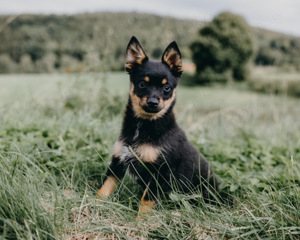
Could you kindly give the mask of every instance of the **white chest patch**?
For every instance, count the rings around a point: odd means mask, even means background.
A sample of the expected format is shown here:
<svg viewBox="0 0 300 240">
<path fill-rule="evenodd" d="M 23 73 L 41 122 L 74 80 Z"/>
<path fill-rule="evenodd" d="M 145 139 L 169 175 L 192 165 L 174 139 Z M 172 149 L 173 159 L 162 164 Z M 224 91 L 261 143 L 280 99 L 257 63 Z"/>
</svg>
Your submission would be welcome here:
<svg viewBox="0 0 300 240">
<path fill-rule="evenodd" d="M 123 146 L 122 150 L 122 154 L 120 156 L 120 161 L 124 163 L 125 163 L 134 157 L 133 153 L 131 151 L 128 147 L 124 146 Z"/>
</svg>

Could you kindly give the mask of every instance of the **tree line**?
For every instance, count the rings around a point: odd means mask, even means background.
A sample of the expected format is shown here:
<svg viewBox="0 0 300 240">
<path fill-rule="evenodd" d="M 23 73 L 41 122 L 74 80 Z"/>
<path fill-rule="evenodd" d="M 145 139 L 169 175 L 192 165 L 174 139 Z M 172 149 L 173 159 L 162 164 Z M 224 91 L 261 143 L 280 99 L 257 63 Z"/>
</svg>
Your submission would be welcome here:
<svg viewBox="0 0 300 240">
<path fill-rule="evenodd" d="M 151 58 L 160 58 L 165 46 L 171 41 L 176 40 L 185 59 L 192 59 L 196 50 L 191 47 L 198 37 L 199 29 L 207 29 L 207 23 L 195 20 L 186 20 L 141 13 L 107 13 L 91 13 L 71 15 L 34 15 L 0 16 L 0 73 L 23 73 L 101 71 L 110 71 L 123 70 L 124 60 L 124 52 L 129 39 L 133 35 L 137 36 Z M 252 63 L 259 65 L 275 65 L 281 67 L 295 68 L 300 70 L 300 38 L 267 31 L 261 29 L 249 28 L 248 33 L 253 43 Z M 235 75 L 242 74 L 236 71 Z"/>
</svg>

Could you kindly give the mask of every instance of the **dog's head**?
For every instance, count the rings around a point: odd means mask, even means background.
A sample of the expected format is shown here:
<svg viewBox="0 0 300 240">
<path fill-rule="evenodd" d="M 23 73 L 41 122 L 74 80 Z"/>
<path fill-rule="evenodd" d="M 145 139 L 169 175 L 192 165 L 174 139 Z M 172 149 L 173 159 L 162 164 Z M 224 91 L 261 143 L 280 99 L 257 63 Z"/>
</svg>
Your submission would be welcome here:
<svg viewBox="0 0 300 240">
<path fill-rule="evenodd" d="M 134 113 L 136 117 L 145 119 L 154 120 L 163 116 L 175 104 L 176 87 L 181 76 L 182 72 L 182 65 L 181 54 L 175 41 L 169 44 L 162 56 L 161 61 L 150 61 L 141 46 L 137 39 L 133 35 L 128 45 L 126 52 L 126 70 L 129 74 L 131 83 L 130 88 L 130 97 Z"/>
</svg>

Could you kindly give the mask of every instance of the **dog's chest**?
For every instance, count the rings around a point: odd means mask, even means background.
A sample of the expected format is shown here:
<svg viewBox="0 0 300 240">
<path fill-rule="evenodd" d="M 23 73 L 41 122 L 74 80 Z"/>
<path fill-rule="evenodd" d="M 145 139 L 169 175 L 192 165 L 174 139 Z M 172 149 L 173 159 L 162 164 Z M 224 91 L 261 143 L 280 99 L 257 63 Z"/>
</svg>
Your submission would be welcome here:
<svg viewBox="0 0 300 240">
<path fill-rule="evenodd" d="M 131 146 L 127 145 L 122 141 L 117 141 L 115 144 L 114 148 L 113 153 L 114 156 L 119 158 L 120 162 L 127 163 L 132 160 L 136 159 L 143 162 L 151 163 L 155 163 L 159 157 L 162 153 L 162 149 L 161 148 L 150 143 L 135 144 Z"/>
</svg>

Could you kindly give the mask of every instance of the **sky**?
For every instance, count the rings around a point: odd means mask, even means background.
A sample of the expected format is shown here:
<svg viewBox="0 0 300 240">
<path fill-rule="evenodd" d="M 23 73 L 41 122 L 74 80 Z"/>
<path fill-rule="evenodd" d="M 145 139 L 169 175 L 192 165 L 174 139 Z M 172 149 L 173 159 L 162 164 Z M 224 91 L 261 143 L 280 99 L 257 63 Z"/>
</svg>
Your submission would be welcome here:
<svg viewBox="0 0 300 240">
<path fill-rule="evenodd" d="M 125 12 L 133 11 L 151 13 L 176 17 L 181 18 L 187 18 L 206 21 L 210 20 L 219 13 L 223 11 L 230 11 L 242 15 L 251 25 L 289 34 L 300 36 L 300 0 L 235 0 L 151 0 L 153 1 L 129 0 L 125 1 L 119 0 L 50 0 L 0 0 L 0 14 L 42 13 L 72 14 L 73 13 L 110 11 L 114 12 L 127 11 Z"/>
</svg>

